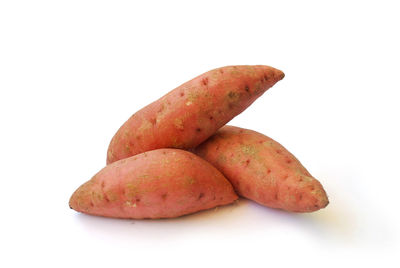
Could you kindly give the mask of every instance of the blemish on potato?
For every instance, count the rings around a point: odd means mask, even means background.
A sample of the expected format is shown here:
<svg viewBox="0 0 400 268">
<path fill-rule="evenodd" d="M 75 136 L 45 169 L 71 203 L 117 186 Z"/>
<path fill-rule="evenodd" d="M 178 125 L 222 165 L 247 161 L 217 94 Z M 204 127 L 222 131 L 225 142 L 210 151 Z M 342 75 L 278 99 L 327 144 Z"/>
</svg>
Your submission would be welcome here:
<svg viewBox="0 0 400 268">
<path fill-rule="evenodd" d="M 129 201 L 126 201 L 125 204 L 126 205 L 129 207 L 137 208 L 136 207 L 136 203 L 133 203 Z"/>
<path fill-rule="evenodd" d="M 125 147 L 124 147 L 126 152 L 129 153 L 130 153 L 130 149 L 129 145 L 125 145 Z"/>
<path fill-rule="evenodd" d="M 187 100 L 189 102 L 193 102 L 200 96 L 198 92 L 196 91 L 192 92 L 189 92 Z"/>
<path fill-rule="evenodd" d="M 221 154 L 219 156 L 218 154 L 217 161 L 218 162 L 222 163 L 222 164 L 227 162 L 227 157 L 225 155 Z"/>
<path fill-rule="evenodd" d="M 113 202 L 117 200 L 118 199 L 118 195 L 114 192 L 113 191 L 109 191 L 105 193 L 106 200 L 107 200 L 111 202 Z"/>
<path fill-rule="evenodd" d="M 174 125 L 177 129 L 182 130 L 184 130 L 184 126 L 183 121 L 181 118 L 176 118 L 174 121 Z"/>
<path fill-rule="evenodd" d="M 189 176 L 185 176 L 185 184 L 187 185 L 191 185 L 195 183 L 195 179 L 194 178 Z"/>
<path fill-rule="evenodd" d="M 138 186 L 131 183 L 127 183 L 126 185 L 126 189 L 125 196 L 130 199 L 136 196 L 139 192 Z"/>
<path fill-rule="evenodd" d="M 164 111 L 165 107 L 164 103 L 162 103 L 160 109 L 156 112 L 158 113 L 162 113 Z"/>
<path fill-rule="evenodd" d="M 153 126 L 153 124 L 148 120 L 143 120 L 141 125 L 139 129 L 137 130 L 140 132 L 144 132 L 144 131 L 152 128 Z"/>
<path fill-rule="evenodd" d="M 153 126 L 156 125 L 157 121 L 155 117 L 151 117 L 153 118 L 149 118 L 151 119 L 149 120 Z"/>
<path fill-rule="evenodd" d="M 244 153 L 244 154 L 252 156 L 258 153 L 258 149 L 253 145 L 243 145 L 241 148 L 242 153 Z"/>
</svg>

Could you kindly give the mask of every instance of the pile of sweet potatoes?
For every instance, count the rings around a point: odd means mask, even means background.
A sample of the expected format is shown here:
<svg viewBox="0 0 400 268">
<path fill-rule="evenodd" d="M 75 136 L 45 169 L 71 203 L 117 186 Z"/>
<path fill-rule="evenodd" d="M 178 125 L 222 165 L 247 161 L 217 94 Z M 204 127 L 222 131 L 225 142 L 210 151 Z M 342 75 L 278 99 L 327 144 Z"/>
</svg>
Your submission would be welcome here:
<svg viewBox="0 0 400 268">
<path fill-rule="evenodd" d="M 243 111 L 267 90 L 284 77 L 284 72 L 268 66 L 257 65 L 255 66 L 228 66 L 209 71 L 191 80 L 171 91 L 156 101 L 146 106 L 131 116 L 120 128 L 111 140 L 107 154 L 107 165 L 92 178 L 77 189 L 70 198 L 69 204 L 72 209 L 88 214 L 108 217 L 141 219 L 148 218 L 167 218 L 176 217 L 234 202 L 240 196 L 250 199 L 265 206 L 296 212 L 312 212 L 328 206 L 328 198 L 320 182 L 313 177 L 290 152 L 277 142 L 262 134 L 250 130 L 224 125 Z"/>
</svg>

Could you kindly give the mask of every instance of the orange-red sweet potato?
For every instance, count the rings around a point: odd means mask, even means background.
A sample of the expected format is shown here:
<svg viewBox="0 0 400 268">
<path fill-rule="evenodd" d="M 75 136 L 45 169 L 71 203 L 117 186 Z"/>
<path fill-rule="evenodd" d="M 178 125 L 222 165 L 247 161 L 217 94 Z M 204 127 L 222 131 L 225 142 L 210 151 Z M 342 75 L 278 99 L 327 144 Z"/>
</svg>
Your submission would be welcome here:
<svg viewBox="0 0 400 268">
<path fill-rule="evenodd" d="M 158 149 L 118 161 L 105 167 L 90 180 L 78 188 L 71 197 L 69 204 L 72 209 L 84 213 L 108 217 L 141 219 L 146 218 L 171 218 L 231 203 L 238 198 L 231 185 L 222 174 L 209 163 L 192 153 L 177 149 Z"/>
<path fill-rule="evenodd" d="M 195 149 L 195 153 L 214 165 L 217 169 L 221 171 L 232 184 L 235 190 L 239 195 L 255 201 L 265 206 L 282 209 L 287 211 L 302 212 L 311 212 L 323 208 L 328 205 L 328 199 L 325 191 L 319 181 L 312 177 L 311 175 L 293 155 L 277 142 L 266 136 L 254 131 L 231 126 L 225 126 L 218 131 L 210 138 Z"/>
<path fill-rule="evenodd" d="M 269 88 L 284 77 L 283 71 L 267 66 L 259 65 L 255 66 L 229 66 L 211 70 L 176 88 L 161 98 L 138 111 L 125 122 L 111 140 L 107 154 L 107 164 L 121 159 L 147 151 L 160 148 L 178 148 L 185 149 L 194 148 L 209 137 L 234 117 L 243 111 Z"/>
</svg>

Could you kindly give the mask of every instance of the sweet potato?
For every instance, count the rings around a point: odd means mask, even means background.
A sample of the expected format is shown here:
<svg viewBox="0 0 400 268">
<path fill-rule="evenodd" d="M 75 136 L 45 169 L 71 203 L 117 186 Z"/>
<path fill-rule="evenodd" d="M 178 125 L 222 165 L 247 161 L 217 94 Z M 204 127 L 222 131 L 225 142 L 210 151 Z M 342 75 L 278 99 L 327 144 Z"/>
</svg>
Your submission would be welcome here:
<svg viewBox="0 0 400 268">
<path fill-rule="evenodd" d="M 208 161 L 224 174 L 227 179 L 232 183 L 237 194 L 269 207 L 282 209 L 287 211 L 300 212 L 311 212 L 323 208 L 328 205 L 328 199 L 325 191 L 319 181 L 314 178 L 310 174 L 295 157 L 276 141 L 260 133 L 254 131 L 231 126 L 225 126 L 218 131 L 210 138 L 194 150 L 196 154 Z"/>
<path fill-rule="evenodd" d="M 192 153 L 177 149 L 158 149 L 117 161 L 105 167 L 90 180 L 82 185 L 73 193 L 69 203 L 70 207 L 77 211 L 89 214 L 108 217 L 141 219 L 146 218 L 171 218 L 230 203 L 238 198 L 231 185 L 222 174 L 209 163 Z"/>
<path fill-rule="evenodd" d="M 267 66 L 258 65 L 256 66 L 229 66 L 216 69 L 203 74 L 169 92 L 165 96 L 143 108 L 130 117 L 120 128 L 111 140 L 107 154 L 107 164 L 134 155 L 147 151 L 162 148 L 179 148 L 183 149 L 194 148 L 209 137 L 234 117 L 243 111 L 269 88 L 284 77 L 283 71 Z"/>
</svg>

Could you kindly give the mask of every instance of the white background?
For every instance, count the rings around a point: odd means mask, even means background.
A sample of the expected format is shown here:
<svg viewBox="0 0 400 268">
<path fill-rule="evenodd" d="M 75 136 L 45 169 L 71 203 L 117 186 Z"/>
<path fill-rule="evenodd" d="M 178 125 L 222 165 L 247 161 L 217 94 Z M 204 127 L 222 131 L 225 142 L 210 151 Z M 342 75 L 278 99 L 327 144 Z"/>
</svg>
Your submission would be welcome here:
<svg viewBox="0 0 400 268">
<path fill-rule="evenodd" d="M 14 1 L 0 1 L 0 31 L 1 201 L 1 267 L 316 267 L 343 267 L 372 265 L 382 267 L 400 267 L 394 252 L 399 251 L 399 159 L 400 69 L 399 8 L 394 1 L 161 1 Z M 283 70 L 287 76 L 230 123 L 259 131 L 277 140 L 296 156 L 324 186 L 331 200 L 327 208 L 311 214 L 293 214 L 266 208 L 245 200 L 233 205 L 172 220 L 117 220 L 83 215 L 69 209 L 68 200 L 74 190 L 104 166 L 108 143 L 121 124 L 137 110 L 193 77 L 216 67 L 241 64 L 266 64 Z"/>
</svg>

